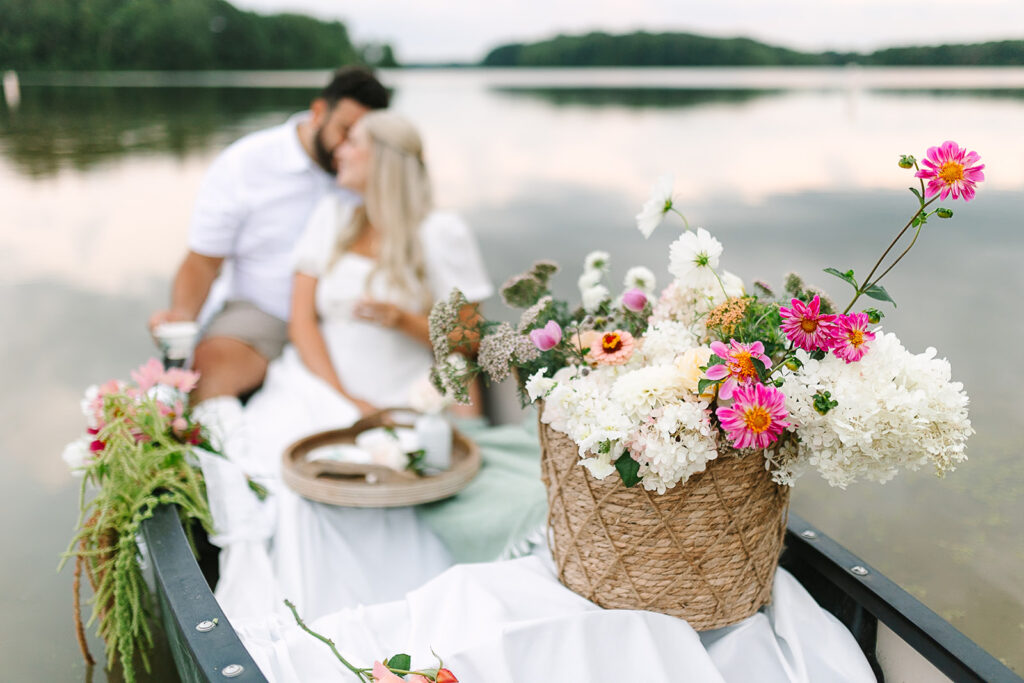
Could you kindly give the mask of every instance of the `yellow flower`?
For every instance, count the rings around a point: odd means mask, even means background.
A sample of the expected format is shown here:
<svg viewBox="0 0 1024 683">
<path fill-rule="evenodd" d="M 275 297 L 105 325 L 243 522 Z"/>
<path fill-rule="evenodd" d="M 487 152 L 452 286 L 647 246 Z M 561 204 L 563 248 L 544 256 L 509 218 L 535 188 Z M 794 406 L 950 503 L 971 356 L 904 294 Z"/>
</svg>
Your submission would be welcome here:
<svg viewBox="0 0 1024 683">
<path fill-rule="evenodd" d="M 675 358 L 675 365 L 682 374 L 684 388 L 692 394 L 697 394 L 699 380 L 703 378 L 704 373 L 700 368 L 707 364 L 712 354 L 711 349 L 707 346 L 701 346 L 690 349 Z M 709 387 L 699 398 L 709 401 L 714 398 L 714 389 Z"/>
</svg>

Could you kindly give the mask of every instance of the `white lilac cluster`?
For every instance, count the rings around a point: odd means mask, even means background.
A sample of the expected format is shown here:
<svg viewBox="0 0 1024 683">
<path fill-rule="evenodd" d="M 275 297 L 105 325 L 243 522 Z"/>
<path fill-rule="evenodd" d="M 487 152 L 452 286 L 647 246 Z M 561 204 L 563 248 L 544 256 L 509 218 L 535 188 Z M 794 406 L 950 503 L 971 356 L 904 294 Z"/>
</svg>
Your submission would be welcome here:
<svg viewBox="0 0 1024 683">
<path fill-rule="evenodd" d="M 967 410 L 968 398 L 960 382 L 952 382 L 950 364 L 944 359 L 936 359 L 934 347 L 918 355 L 907 351 L 894 334 L 878 332 L 869 353 L 857 363 L 848 363 L 832 355 L 816 362 L 804 354 L 802 371 L 787 377 L 783 390 L 787 397 L 787 406 L 799 440 L 797 458 L 788 460 L 776 474 L 777 481 L 790 484 L 809 467 L 815 467 L 831 485 L 843 488 L 861 478 L 885 483 L 904 468 L 914 470 L 931 463 L 941 476 L 966 459 L 965 442 L 973 432 Z M 815 393 L 827 391 L 838 404 L 823 415 L 814 408 Z"/>
<path fill-rule="evenodd" d="M 654 306 L 650 320 L 652 325 L 665 321 L 674 321 L 685 324 L 698 338 L 707 335 L 702 322 L 705 315 L 728 298 L 742 297 L 746 294 L 742 279 L 726 270 L 720 275 L 721 283 L 716 279 L 709 280 L 712 284 L 704 286 L 691 286 L 678 279 L 674 280 L 663 290 Z"/>
</svg>

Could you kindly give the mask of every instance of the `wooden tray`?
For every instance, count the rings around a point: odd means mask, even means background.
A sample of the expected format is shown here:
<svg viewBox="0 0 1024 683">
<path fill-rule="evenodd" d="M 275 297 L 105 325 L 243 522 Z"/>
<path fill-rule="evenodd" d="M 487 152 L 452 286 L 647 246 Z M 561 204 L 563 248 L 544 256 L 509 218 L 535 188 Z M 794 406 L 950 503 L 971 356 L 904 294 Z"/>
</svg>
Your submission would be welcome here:
<svg viewBox="0 0 1024 683">
<path fill-rule="evenodd" d="M 475 443 L 453 428 L 451 468 L 437 475 L 419 476 L 412 472 L 401 472 L 381 465 L 347 463 L 322 460 L 307 462 L 306 455 L 315 448 L 335 444 L 353 444 L 357 435 L 366 430 L 383 426 L 404 427 L 412 426 L 403 417 L 412 413 L 408 410 L 386 409 L 360 420 L 348 428 L 328 431 L 306 436 L 290 445 L 283 454 L 282 475 L 284 482 L 297 493 L 310 500 L 341 506 L 370 508 L 408 506 L 440 500 L 456 494 L 474 478 L 481 465 L 479 449 Z"/>
</svg>

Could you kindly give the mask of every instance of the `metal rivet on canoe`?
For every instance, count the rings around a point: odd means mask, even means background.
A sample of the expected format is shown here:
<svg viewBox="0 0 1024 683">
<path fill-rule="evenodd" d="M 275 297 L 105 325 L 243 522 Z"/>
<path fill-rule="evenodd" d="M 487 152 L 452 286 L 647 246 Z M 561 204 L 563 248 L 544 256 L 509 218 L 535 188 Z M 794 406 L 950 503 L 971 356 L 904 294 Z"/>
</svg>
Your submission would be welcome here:
<svg viewBox="0 0 1024 683">
<path fill-rule="evenodd" d="M 232 678 L 240 676 L 244 671 L 244 666 L 237 664 L 229 664 L 222 669 L 222 675 L 227 678 Z"/>
<path fill-rule="evenodd" d="M 857 565 L 850 568 L 850 571 L 854 574 L 860 576 L 865 576 L 869 574 L 869 570 L 863 566 Z"/>
<path fill-rule="evenodd" d="M 216 627 L 216 622 L 209 620 L 203 620 L 196 625 L 195 629 L 200 632 L 207 632 L 212 630 Z"/>
<path fill-rule="evenodd" d="M 810 539 L 815 539 L 819 536 L 817 534 L 814 530 L 808 529 L 799 533 L 803 538 Z"/>
</svg>

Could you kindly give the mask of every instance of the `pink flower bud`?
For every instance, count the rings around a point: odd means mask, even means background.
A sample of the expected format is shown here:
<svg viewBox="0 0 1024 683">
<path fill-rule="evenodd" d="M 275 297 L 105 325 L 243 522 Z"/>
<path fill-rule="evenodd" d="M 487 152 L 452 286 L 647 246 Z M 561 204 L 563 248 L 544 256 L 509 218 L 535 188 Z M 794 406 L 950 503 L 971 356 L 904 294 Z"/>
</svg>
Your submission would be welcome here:
<svg viewBox="0 0 1024 683">
<path fill-rule="evenodd" d="M 640 288 L 633 288 L 624 293 L 622 297 L 622 301 L 624 306 L 631 311 L 640 312 L 644 309 L 648 300 L 647 296 Z"/>
<path fill-rule="evenodd" d="M 558 345 L 562 337 L 562 330 L 556 321 L 551 320 L 547 323 L 544 328 L 536 329 L 529 332 L 529 337 L 536 347 L 542 351 L 546 351 Z"/>
</svg>

